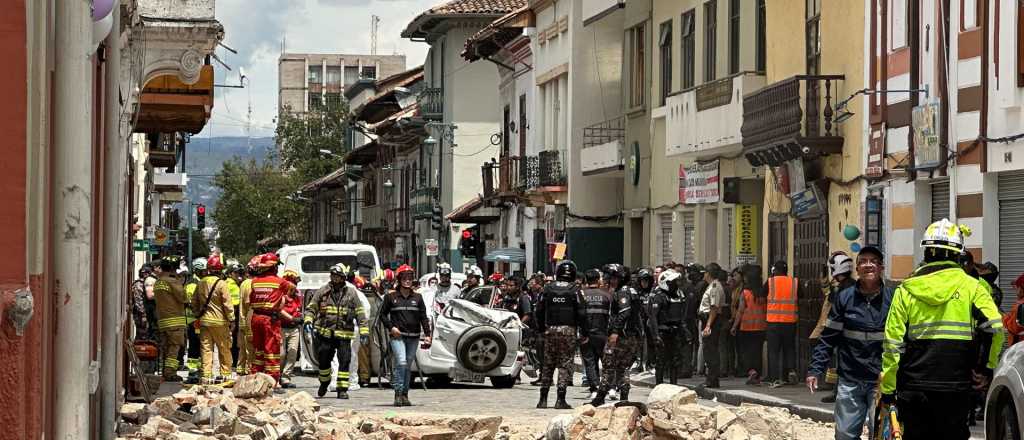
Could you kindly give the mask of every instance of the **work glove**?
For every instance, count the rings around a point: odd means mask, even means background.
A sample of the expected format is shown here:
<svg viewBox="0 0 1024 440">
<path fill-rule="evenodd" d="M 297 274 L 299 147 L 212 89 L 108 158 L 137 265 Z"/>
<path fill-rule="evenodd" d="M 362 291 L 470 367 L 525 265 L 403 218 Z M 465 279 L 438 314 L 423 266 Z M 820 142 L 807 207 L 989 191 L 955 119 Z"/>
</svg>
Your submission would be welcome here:
<svg viewBox="0 0 1024 440">
<path fill-rule="evenodd" d="M 896 395 L 894 394 L 885 394 L 883 393 L 880 398 L 880 401 L 882 404 L 891 405 L 896 403 Z"/>
</svg>

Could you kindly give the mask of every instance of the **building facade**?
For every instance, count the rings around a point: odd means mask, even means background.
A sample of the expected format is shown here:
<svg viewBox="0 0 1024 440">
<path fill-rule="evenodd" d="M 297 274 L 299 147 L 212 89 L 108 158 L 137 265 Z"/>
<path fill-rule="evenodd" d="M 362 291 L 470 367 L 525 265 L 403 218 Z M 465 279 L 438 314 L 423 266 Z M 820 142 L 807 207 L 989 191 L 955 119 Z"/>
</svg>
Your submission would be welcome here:
<svg viewBox="0 0 1024 440">
<path fill-rule="evenodd" d="M 340 103 L 344 100 L 344 94 L 347 89 L 362 80 L 375 80 L 389 77 L 406 70 L 406 55 L 313 54 L 281 53 L 278 63 L 278 97 L 279 113 L 289 110 L 300 114 L 315 108 L 322 108 Z"/>
</svg>

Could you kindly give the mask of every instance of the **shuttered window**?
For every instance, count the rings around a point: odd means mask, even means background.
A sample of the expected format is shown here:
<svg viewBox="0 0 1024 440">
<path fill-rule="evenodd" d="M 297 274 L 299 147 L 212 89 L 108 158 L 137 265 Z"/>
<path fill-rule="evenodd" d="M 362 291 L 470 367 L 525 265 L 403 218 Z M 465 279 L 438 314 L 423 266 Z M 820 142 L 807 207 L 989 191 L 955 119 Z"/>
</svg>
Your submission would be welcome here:
<svg viewBox="0 0 1024 440">
<path fill-rule="evenodd" d="M 931 200 L 932 202 L 931 217 L 932 222 L 938 221 L 944 218 L 948 219 L 950 215 L 950 185 L 948 180 L 942 182 L 931 184 Z"/>
<path fill-rule="evenodd" d="M 1016 290 L 1012 286 L 1013 281 L 1024 272 L 1024 214 L 1024 172 L 999 173 L 998 182 L 999 216 L 999 263 L 1000 275 L 998 283 L 1003 292 L 1003 299 L 1000 309 L 1004 312 L 1008 312 L 1016 301 Z"/>
<path fill-rule="evenodd" d="M 695 217 L 693 212 L 686 212 L 682 214 L 683 222 L 683 263 L 687 264 L 695 262 L 694 238 L 695 234 L 695 226 L 694 219 Z"/>
<path fill-rule="evenodd" d="M 659 222 L 659 232 L 660 254 L 658 257 L 658 264 L 663 264 L 669 262 L 672 258 L 672 214 L 661 214 L 658 216 Z"/>
</svg>

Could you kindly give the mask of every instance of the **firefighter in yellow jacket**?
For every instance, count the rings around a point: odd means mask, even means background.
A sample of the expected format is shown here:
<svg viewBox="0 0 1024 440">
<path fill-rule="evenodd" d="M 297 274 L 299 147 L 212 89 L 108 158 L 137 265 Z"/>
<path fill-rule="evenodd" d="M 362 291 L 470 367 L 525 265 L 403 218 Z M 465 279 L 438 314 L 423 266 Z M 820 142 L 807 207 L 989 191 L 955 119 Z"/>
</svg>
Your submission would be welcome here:
<svg viewBox="0 0 1024 440">
<path fill-rule="evenodd" d="M 250 374 L 252 360 L 254 355 L 253 348 L 253 333 L 251 325 L 252 315 L 250 301 L 250 296 L 252 292 L 252 278 L 255 272 L 255 263 L 251 261 L 246 268 L 247 277 L 240 283 L 239 292 L 239 302 L 238 315 L 237 319 L 239 328 L 238 348 L 239 356 L 236 366 L 236 373 L 240 375 L 245 375 Z M 254 257 L 254 260 L 259 260 Z"/>
<path fill-rule="evenodd" d="M 351 342 L 356 336 L 357 325 L 361 344 L 368 343 L 369 331 L 366 317 L 354 285 L 346 281 L 351 271 L 349 267 L 340 263 L 330 267 L 330 282 L 318 290 L 307 303 L 304 316 L 304 326 L 307 332 L 315 335 L 314 344 L 319 371 L 319 382 L 318 397 L 324 397 L 330 384 L 331 364 L 336 352 L 339 364 L 336 387 L 338 399 L 348 399 L 348 390 L 350 377 L 349 366 L 351 358 Z"/>
<path fill-rule="evenodd" d="M 175 256 L 166 256 L 160 262 L 161 273 L 153 287 L 154 296 L 156 304 L 157 322 L 161 337 L 163 364 L 163 377 L 165 381 L 180 383 L 181 379 L 176 373 L 179 366 L 178 354 L 185 341 L 185 330 L 186 326 L 185 311 L 186 296 L 182 284 L 176 277 L 176 271 L 180 263 L 180 258 Z"/>
<path fill-rule="evenodd" d="M 970 230 L 944 219 L 930 225 L 926 230 L 921 245 L 924 249 L 924 263 L 896 289 L 886 323 L 882 368 L 881 401 L 884 405 L 895 403 L 903 426 L 903 440 L 930 439 L 966 439 L 970 437 L 968 418 L 973 403 L 972 390 L 986 388 L 998 363 L 1004 337 L 1001 317 L 984 283 L 966 274 L 959 263 L 964 251 L 964 238 Z"/>
<path fill-rule="evenodd" d="M 207 269 L 209 274 L 200 281 L 192 298 L 192 308 L 201 329 L 200 333 L 203 367 L 203 382 L 208 384 L 217 382 L 228 378 L 231 374 L 232 359 L 231 350 L 231 334 L 230 327 L 234 320 L 234 312 L 231 302 L 230 291 L 227 284 L 215 274 L 219 274 L 224 268 L 219 255 L 214 255 L 207 259 Z M 219 376 L 215 379 L 213 365 L 215 347 L 219 356 Z"/>
</svg>

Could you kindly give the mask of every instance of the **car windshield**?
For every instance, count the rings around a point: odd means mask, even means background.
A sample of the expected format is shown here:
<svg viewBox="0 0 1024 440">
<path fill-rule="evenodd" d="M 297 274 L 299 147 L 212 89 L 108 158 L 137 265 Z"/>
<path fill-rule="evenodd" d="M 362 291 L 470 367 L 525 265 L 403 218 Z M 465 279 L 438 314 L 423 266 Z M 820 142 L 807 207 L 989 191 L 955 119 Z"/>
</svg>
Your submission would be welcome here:
<svg viewBox="0 0 1024 440">
<path fill-rule="evenodd" d="M 353 268 L 358 258 L 354 255 L 347 255 L 338 254 L 334 255 L 314 255 L 303 257 L 300 264 L 303 273 L 325 273 L 329 272 L 331 267 L 337 264 L 341 263 Z"/>
<path fill-rule="evenodd" d="M 491 307 L 493 296 L 496 289 L 490 286 L 484 286 L 475 288 L 467 292 L 460 293 L 459 299 L 466 300 L 485 307 Z"/>
</svg>

